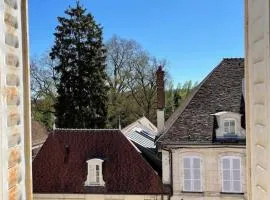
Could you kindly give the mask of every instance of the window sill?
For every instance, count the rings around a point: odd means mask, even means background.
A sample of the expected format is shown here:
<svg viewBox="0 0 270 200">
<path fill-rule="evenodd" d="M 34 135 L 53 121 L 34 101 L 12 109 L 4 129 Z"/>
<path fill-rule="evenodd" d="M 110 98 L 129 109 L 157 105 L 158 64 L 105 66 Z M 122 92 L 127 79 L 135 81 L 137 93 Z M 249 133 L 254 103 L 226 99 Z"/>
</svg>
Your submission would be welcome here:
<svg viewBox="0 0 270 200">
<path fill-rule="evenodd" d="M 181 193 L 182 193 L 189 194 L 187 193 L 194 194 L 204 194 L 204 192 L 202 191 L 181 191 Z"/>
<path fill-rule="evenodd" d="M 220 192 L 220 194 L 227 195 L 235 195 L 239 196 L 240 195 L 244 195 L 244 193 L 240 192 L 239 193 L 233 192 Z"/>
</svg>

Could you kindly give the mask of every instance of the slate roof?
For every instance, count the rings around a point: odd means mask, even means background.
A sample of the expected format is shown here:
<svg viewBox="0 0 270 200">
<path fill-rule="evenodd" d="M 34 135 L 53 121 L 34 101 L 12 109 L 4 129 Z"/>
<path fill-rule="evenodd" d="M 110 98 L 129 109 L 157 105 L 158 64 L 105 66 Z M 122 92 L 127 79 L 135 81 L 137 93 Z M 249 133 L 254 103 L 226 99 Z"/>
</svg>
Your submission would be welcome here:
<svg viewBox="0 0 270 200">
<path fill-rule="evenodd" d="M 138 151 L 134 147 L 128 139 L 118 130 L 64 130 L 59 129 L 51 133 L 33 162 L 33 189 L 34 193 L 76 193 L 129 194 L 163 194 L 165 190 L 159 177 Z M 103 166 L 103 176 L 105 183 L 104 187 L 83 186 L 87 176 L 87 165 L 86 161 L 92 158 L 100 158 L 104 159 Z"/>
<path fill-rule="evenodd" d="M 228 58 L 223 60 L 197 87 L 181 107 L 180 106 L 166 122 L 165 125 L 165 131 L 157 140 L 157 144 L 160 146 L 164 145 L 191 144 L 211 144 L 215 143 L 215 128 L 217 128 L 217 123 L 215 117 L 210 115 L 222 111 L 226 111 L 240 113 L 242 114 L 242 127 L 245 128 L 244 98 L 242 92 L 242 81 L 244 77 L 244 58 Z"/>
</svg>

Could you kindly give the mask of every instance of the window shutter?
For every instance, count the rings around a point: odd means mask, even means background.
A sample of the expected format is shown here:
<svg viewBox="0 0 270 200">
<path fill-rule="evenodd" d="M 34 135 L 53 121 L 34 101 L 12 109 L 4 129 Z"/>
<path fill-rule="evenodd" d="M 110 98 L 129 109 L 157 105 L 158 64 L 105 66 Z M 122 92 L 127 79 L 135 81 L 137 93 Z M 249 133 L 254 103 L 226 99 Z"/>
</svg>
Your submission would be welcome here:
<svg viewBox="0 0 270 200">
<path fill-rule="evenodd" d="M 222 159 L 222 173 L 223 189 L 222 187 L 223 192 L 229 192 L 240 193 L 241 191 L 241 162 L 240 158 L 231 157 L 227 157 Z"/>
<path fill-rule="evenodd" d="M 233 187 L 233 191 L 238 192 L 242 191 L 241 190 L 241 182 L 240 180 L 241 176 L 240 163 L 240 159 L 238 158 L 236 159 L 232 159 L 232 177 Z"/>
<path fill-rule="evenodd" d="M 191 182 L 191 159 L 192 158 L 186 157 L 184 159 L 184 191 L 192 191 Z"/>
<path fill-rule="evenodd" d="M 202 191 L 201 174 L 201 159 L 196 157 L 185 157 L 184 160 L 184 191 L 189 191 L 198 192 Z"/>
<path fill-rule="evenodd" d="M 89 164 L 88 169 L 88 173 L 90 174 L 88 174 L 90 182 L 91 183 L 95 183 L 96 182 L 95 167 L 94 165 Z"/>
</svg>

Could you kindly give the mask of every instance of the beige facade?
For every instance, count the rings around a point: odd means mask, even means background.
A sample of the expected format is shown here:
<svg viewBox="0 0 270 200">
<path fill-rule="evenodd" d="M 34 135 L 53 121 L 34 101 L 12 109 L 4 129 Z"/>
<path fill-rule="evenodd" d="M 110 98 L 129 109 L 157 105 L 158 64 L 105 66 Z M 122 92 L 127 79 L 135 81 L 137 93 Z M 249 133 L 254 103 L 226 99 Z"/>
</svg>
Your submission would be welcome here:
<svg viewBox="0 0 270 200">
<path fill-rule="evenodd" d="M 248 149 L 247 153 L 248 157 L 248 164 L 247 171 L 249 176 L 248 183 L 249 199 L 256 200 L 270 200 L 270 186 L 269 182 L 270 178 L 270 169 L 269 171 L 270 163 L 270 139 L 269 135 L 270 129 L 270 125 L 269 121 L 270 117 L 270 66 L 269 68 L 270 60 L 269 42 L 270 20 L 270 5 L 269 0 L 245 0 L 246 18 L 245 22 L 246 28 L 246 78 L 247 76 L 246 83 L 247 89 L 246 98 L 247 102 L 246 106 L 247 120 L 247 139 Z"/>
<path fill-rule="evenodd" d="M 0 89 L 1 93 L 0 100 L 0 114 L 1 112 L 0 124 L 0 200 L 23 200 L 32 198 L 31 173 L 31 148 L 30 125 L 30 96 L 28 52 L 28 32 L 27 9 L 27 0 L 0 0 Z"/>
<path fill-rule="evenodd" d="M 65 199 L 82 200 L 165 200 L 169 199 L 165 196 L 163 197 L 160 195 L 104 195 L 84 194 L 34 194 L 34 200 L 61 200 Z"/>
<path fill-rule="evenodd" d="M 226 146 L 222 146 L 194 147 L 190 146 L 186 149 L 185 147 L 172 150 L 172 182 L 173 194 L 171 198 L 173 200 L 220 200 L 224 199 L 235 200 L 247 199 L 246 196 L 246 154 L 244 146 L 232 146 L 234 147 Z M 241 194 L 228 194 L 222 193 L 222 181 L 221 158 L 224 156 L 236 156 L 241 158 Z M 183 165 L 184 161 L 183 160 L 184 156 L 196 156 L 200 158 L 202 162 L 201 166 L 201 170 L 202 192 L 193 193 L 191 192 L 183 192 L 183 180 L 184 174 Z"/>
</svg>

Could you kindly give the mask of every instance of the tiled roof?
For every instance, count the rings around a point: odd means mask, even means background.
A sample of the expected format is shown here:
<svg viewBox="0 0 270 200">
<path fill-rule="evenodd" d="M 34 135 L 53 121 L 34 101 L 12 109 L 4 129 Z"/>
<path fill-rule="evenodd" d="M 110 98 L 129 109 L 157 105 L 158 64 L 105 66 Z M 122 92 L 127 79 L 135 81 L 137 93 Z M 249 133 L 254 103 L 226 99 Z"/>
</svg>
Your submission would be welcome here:
<svg viewBox="0 0 270 200">
<path fill-rule="evenodd" d="M 118 130 L 56 130 L 51 133 L 33 162 L 33 189 L 34 193 L 97 193 L 120 194 L 162 194 L 164 190 L 162 183 L 159 177 L 138 151 L 134 148 L 124 135 Z M 103 176 L 105 183 L 105 187 L 99 187 L 83 186 L 87 176 L 87 160 L 96 157 L 104 159 L 103 168 Z"/>
<path fill-rule="evenodd" d="M 175 111 L 165 124 L 165 132 L 158 138 L 157 143 L 158 145 L 179 144 L 206 144 L 213 143 L 214 133 L 216 127 L 215 117 L 211 114 L 223 111 L 235 112 L 243 114 L 242 119 L 242 127 L 245 128 L 244 103 L 242 92 L 242 81 L 244 77 L 244 58 L 233 58 L 231 59 L 224 59 L 201 83 L 193 92 L 183 105 Z"/>
</svg>

